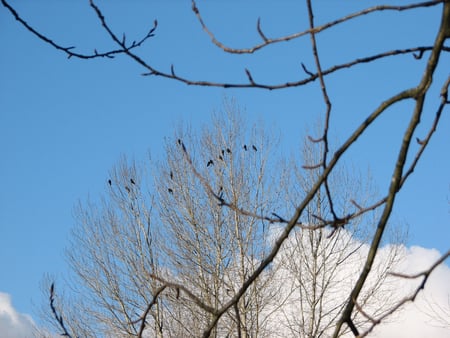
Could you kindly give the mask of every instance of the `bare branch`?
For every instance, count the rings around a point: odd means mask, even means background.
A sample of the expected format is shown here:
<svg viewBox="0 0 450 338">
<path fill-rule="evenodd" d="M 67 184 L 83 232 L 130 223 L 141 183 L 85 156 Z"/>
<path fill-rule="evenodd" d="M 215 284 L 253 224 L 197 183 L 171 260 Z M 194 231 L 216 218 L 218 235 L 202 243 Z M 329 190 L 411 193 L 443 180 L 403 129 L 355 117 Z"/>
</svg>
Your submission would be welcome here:
<svg viewBox="0 0 450 338">
<path fill-rule="evenodd" d="M 54 288 L 54 283 L 52 283 L 50 289 L 50 298 L 49 296 L 51 310 L 58 324 L 63 331 L 63 333 L 61 333 L 61 336 L 72 338 L 72 337 L 69 333 L 65 325 L 62 315 L 57 312 L 54 302 L 55 300 L 54 295 L 55 297 Z"/>
<path fill-rule="evenodd" d="M 184 292 L 189 298 L 193 300 L 195 304 L 204 310 L 214 315 L 217 314 L 217 310 L 209 306 L 203 302 L 200 298 L 195 295 L 185 286 L 184 285 L 173 282 L 168 281 L 160 277 L 153 274 L 150 277 L 162 283 L 164 287 L 168 287 L 173 289 L 178 293 L 180 290 Z"/>
<path fill-rule="evenodd" d="M 444 42 L 449 35 L 450 27 L 450 3 L 446 2 L 444 5 L 441 24 L 437 37 L 424 74 L 419 84 L 412 92 L 414 98 L 416 102 L 409 124 L 405 131 L 402 143 L 395 166 L 390 185 L 386 203 L 375 233 L 364 268 L 360 275 L 356 284 L 350 295 L 349 300 L 336 327 L 333 337 L 337 337 L 339 335 L 342 325 L 351 321 L 351 315 L 355 304 L 354 300 L 356 300 L 364 285 L 373 264 L 381 239 L 394 204 L 394 202 L 397 192 L 401 189 L 402 181 L 402 174 L 405 164 L 406 158 L 413 134 L 420 120 L 422 114 L 425 95 L 430 85 L 433 74 L 437 66 L 438 61 Z"/>
<path fill-rule="evenodd" d="M 139 42 L 133 41 L 132 45 L 126 46 L 125 43 L 125 34 L 123 34 L 122 42 L 120 44 L 122 48 L 105 52 L 99 52 L 95 48 L 93 54 L 85 54 L 74 52 L 75 46 L 65 47 L 55 42 L 51 39 L 46 36 L 35 29 L 17 13 L 13 7 L 5 0 L 1 0 L 2 4 L 8 9 L 17 21 L 21 24 L 29 31 L 38 38 L 58 50 L 62 51 L 67 54 L 68 58 L 74 57 L 82 59 L 107 58 L 113 58 L 117 55 L 126 53 L 125 50 L 131 50 L 139 47 L 143 45 L 146 40 L 154 36 L 154 32 L 157 27 L 157 20 L 154 21 L 154 26 L 150 29 L 149 33 L 138 41 Z"/>
<path fill-rule="evenodd" d="M 266 42 L 270 41 L 269 40 L 262 31 L 260 23 L 261 23 L 260 17 L 259 19 L 258 17 L 257 24 L 257 30 L 262 39 Z"/>
<path fill-rule="evenodd" d="M 395 277 L 403 278 L 408 279 L 415 279 L 421 277 L 423 277 L 422 281 L 412 294 L 399 302 L 385 314 L 379 318 L 375 319 L 372 318 L 372 325 L 359 337 L 364 337 L 368 335 L 372 331 L 374 327 L 380 323 L 385 319 L 390 316 L 402 307 L 409 302 L 414 302 L 419 292 L 423 290 L 432 272 L 447 259 L 450 255 L 450 250 L 443 255 L 428 269 L 419 273 L 411 275 L 407 274 L 391 272 L 389 274 Z M 363 313 L 362 309 L 357 309 L 362 313 Z"/>
<path fill-rule="evenodd" d="M 272 39 L 267 38 L 262 32 L 260 26 L 260 17 L 257 21 L 257 29 L 258 33 L 262 38 L 264 42 L 248 48 L 240 48 L 240 49 L 228 47 L 217 39 L 204 22 L 199 10 L 194 0 L 192 3 L 192 9 L 203 29 L 207 34 L 215 45 L 226 52 L 234 54 L 251 54 L 265 47 L 276 43 L 289 41 L 306 35 L 319 33 L 339 24 L 361 16 L 380 11 L 401 11 L 434 6 L 446 1 L 444 0 L 436 0 L 434 1 L 430 1 L 407 5 L 401 6 L 382 5 L 371 7 L 330 22 L 321 26 L 311 27 L 307 30 L 300 32 Z M 420 56 L 415 58 L 420 59 L 424 52 L 419 50 Z"/>
<path fill-rule="evenodd" d="M 156 303 L 161 293 L 169 286 L 167 285 L 163 285 L 159 288 L 158 288 L 153 297 L 152 301 L 149 303 L 142 316 L 137 320 L 134 323 L 141 321 L 140 330 L 139 328 L 138 336 L 139 338 L 143 337 L 144 330 L 146 325 L 146 319 L 151 309 Z"/>
</svg>

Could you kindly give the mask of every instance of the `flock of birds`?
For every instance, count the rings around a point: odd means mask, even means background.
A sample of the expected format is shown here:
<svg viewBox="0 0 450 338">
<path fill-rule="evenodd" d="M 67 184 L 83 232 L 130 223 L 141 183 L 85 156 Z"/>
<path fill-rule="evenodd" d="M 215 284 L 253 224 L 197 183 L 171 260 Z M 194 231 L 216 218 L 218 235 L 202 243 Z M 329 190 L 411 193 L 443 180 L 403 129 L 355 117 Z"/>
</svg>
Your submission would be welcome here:
<svg viewBox="0 0 450 338">
<path fill-rule="evenodd" d="M 223 161 L 224 161 L 225 152 L 229 154 L 231 154 L 232 153 L 230 149 L 228 148 L 221 150 L 221 154 L 218 158 Z M 214 165 L 214 161 L 215 160 L 211 159 L 207 162 L 206 166 L 208 167 L 212 165 Z M 254 145 L 252 145 L 252 149 L 256 152 L 258 150 L 256 146 Z M 244 143 L 243 148 L 246 152 L 248 149 L 248 148 L 246 144 L 245 145 Z"/>
<path fill-rule="evenodd" d="M 232 152 L 230 148 L 226 148 L 221 150 L 221 153 L 218 158 L 223 161 L 224 161 L 225 153 L 231 154 Z M 206 166 L 209 167 L 213 165 L 214 165 L 214 161 L 215 160 L 211 159 L 207 162 Z M 258 151 L 257 147 L 255 145 L 251 145 L 251 149 L 256 152 Z M 183 146 L 183 150 L 185 150 L 185 147 L 183 142 L 179 139 L 178 140 L 178 144 L 179 144 Z M 136 185 L 135 179 L 131 178 L 130 177 L 130 182 L 132 185 Z M 129 186 L 125 186 L 125 190 L 130 194 L 131 190 Z M 249 147 L 245 144 L 243 146 L 244 151 L 248 151 Z M 173 189 L 169 187 L 168 190 L 169 194 L 173 194 Z M 109 186 L 112 186 L 112 180 L 108 178 L 108 182 Z M 173 173 L 174 172 L 170 171 L 170 179 L 173 180 Z M 223 187 L 220 187 L 221 192 L 222 191 Z"/>
</svg>

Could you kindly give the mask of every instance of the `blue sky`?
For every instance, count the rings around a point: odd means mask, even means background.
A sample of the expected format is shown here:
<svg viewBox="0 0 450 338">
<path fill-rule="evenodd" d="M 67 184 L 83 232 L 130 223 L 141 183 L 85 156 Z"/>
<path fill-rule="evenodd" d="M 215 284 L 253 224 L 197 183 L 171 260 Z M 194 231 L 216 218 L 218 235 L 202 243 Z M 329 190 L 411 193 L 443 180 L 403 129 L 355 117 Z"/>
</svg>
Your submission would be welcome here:
<svg viewBox="0 0 450 338">
<path fill-rule="evenodd" d="M 289 153 L 298 147 L 306 126 L 314 124 L 324 111 L 318 83 L 304 87 L 271 92 L 257 89 L 229 90 L 188 86 L 161 78 L 140 76 L 145 70 L 126 58 L 86 60 L 70 59 L 31 35 L 2 7 L 0 11 L 0 149 L 2 157 L 0 164 L 0 291 L 11 295 L 14 306 L 20 312 L 33 313 L 33 302 L 39 305 L 41 298 L 39 284 L 44 274 L 64 275 L 66 269 L 64 254 L 73 224 L 72 209 L 76 201 L 98 196 L 105 188 L 108 172 L 121 155 L 142 159 L 149 149 L 156 159 L 161 153 L 164 137 L 172 135 L 174 126 L 182 119 L 199 128 L 214 109 L 219 109 L 225 96 L 234 97 L 247 111 L 249 120 L 260 121 L 281 131 L 283 152 Z M 253 55 L 228 55 L 210 43 L 191 10 L 189 1 L 138 1 L 131 4 L 119 1 L 98 2 L 112 27 L 120 34 L 125 31 L 129 40 L 137 39 L 146 33 L 156 18 L 159 24 L 155 35 L 138 53 L 157 68 L 168 71 L 173 63 L 177 73 L 191 78 L 219 81 L 247 82 L 243 68 L 249 68 L 257 81 L 277 83 L 304 78 L 301 62 L 313 71 L 314 65 L 308 38 L 269 47 Z M 409 226 L 409 244 L 445 251 L 449 248 L 450 229 L 450 158 L 448 154 L 450 117 L 446 108 L 439 128 L 416 171 L 399 195 L 394 217 Z M 439 6 L 426 9 L 403 12 L 385 12 L 358 19 L 318 36 L 318 42 L 324 68 L 370 54 L 396 48 L 406 48 L 432 44 L 439 24 Z M 332 134 L 340 141 L 373 110 L 379 102 L 403 89 L 417 85 L 426 61 L 427 53 L 421 61 L 408 56 L 393 57 L 368 66 L 360 66 L 334 74 L 326 79 L 333 107 Z M 255 29 L 257 17 L 261 17 L 263 30 L 271 37 L 307 29 L 306 8 L 302 2 L 286 1 L 202 2 L 198 4 L 206 22 L 222 41 L 236 47 L 245 47 L 261 41 Z M 64 1 L 12 1 L 17 9 L 30 24 L 62 45 L 74 45 L 80 53 L 115 48 L 86 2 Z M 397 133 L 409 119 L 411 103 L 398 105 L 376 123 L 349 153 L 346 159 L 364 170 L 370 167 L 380 192 L 386 191 L 394 157 L 400 143 Z M 439 90 L 450 69 L 450 56 L 443 54 L 417 136 L 424 137 L 437 106 Z M 316 5 L 316 20 L 319 24 L 363 8 L 361 1 L 349 1 L 338 5 L 331 0 Z M 364 8 L 375 2 L 364 2 Z"/>
</svg>

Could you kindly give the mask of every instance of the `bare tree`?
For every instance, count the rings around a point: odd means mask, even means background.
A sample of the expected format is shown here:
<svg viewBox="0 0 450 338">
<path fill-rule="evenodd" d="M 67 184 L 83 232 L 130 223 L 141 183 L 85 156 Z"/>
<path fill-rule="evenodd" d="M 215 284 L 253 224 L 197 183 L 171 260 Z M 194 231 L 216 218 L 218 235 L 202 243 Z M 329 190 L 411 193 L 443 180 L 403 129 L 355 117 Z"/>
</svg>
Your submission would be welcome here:
<svg viewBox="0 0 450 338">
<path fill-rule="evenodd" d="M 251 71 L 245 68 L 246 82 L 226 82 L 206 80 L 193 80 L 176 72 L 172 65 L 169 71 L 160 70 L 137 54 L 136 50 L 156 33 L 157 21 L 143 38 L 129 41 L 125 35 L 118 35 L 109 25 L 100 8 L 91 0 L 90 5 L 97 16 L 100 24 L 118 47 L 114 50 L 84 54 L 71 47 L 66 47 L 41 33 L 19 15 L 6 0 L 1 0 L 4 7 L 29 31 L 43 41 L 71 57 L 87 59 L 125 55 L 144 68 L 145 75 L 167 78 L 191 85 L 231 88 L 255 88 L 271 90 L 303 86 L 314 81 L 319 81 L 324 105 L 324 128 L 318 136 L 309 138 L 312 143 L 322 143 L 324 151 L 320 162 L 307 164 L 310 170 L 319 168 L 319 174 L 302 199 L 296 202 L 288 217 L 284 218 L 271 215 L 260 215 L 258 210 L 245 209 L 257 203 L 246 205 L 228 195 L 221 196 L 209 182 L 193 160 L 193 149 L 187 149 L 185 144 L 181 143 L 183 155 L 187 158 L 193 172 L 203 187 L 230 213 L 259 217 L 261 221 L 278 222 L 284 226 L 262 259 L 255 267 L 238 285 L 233 296 L 218 307 L 209 307 L 207 298 L 203 301 L 186 287 L 167 281 L 162 285 L 171 289 L 182 288 L 191 300 L 211 315 L 206 319 L 203 336 L 207 337 L 218 329 L 234 308 L 238 308 L 258 280 L 263 276 L 279 253 L 282 246 L 297 228 L 306 228 L 300 221 L 313 201 L 319 194 L 327 201 L 328 215 L 320 216 L 316 225 L 307 227 L 311 231 L 329 226 L 335 234 L 362 215 L 378 208 L 380 212 L 364 265 L 349 291 L 345 306 L 339 314 L 333 335 L 337 337 L 348 327 L 355 336 L 363 336 L 409 301 L 413 301 L 423 287 L 432 271 L 450 255 L 450 250 L 428 269 L 417 275 L 392 274 L 398 278 L 423 278 L 422 282 L 413 294 L 405 298 L 382 315 L 370 315 L 365 306 L 362 296 L 374 266 L 376 257 L 396 200 L 397 195 L 413 172 L 427 147 L 439 123 L 441 115 L 448 103 L 448 89 L 450 77 L 438 84 L 440 88 L 440 100 L 437 93 L 431 94 L 431 84 L 441 59 L 449 49 L 445 44 L 450 36 L 450 2 L 446 0 L 426 1 L 397 6 L 381 5 L 368 8 L 342 17 L 319 26 L 315 24 L 312 0 L 306 0 L 309 28 L 300 32 L 275 38 L 269 38 L 257 20 L 256 30 L 263 41 L 247 48 L 239 49 L 229 47 L 219 41 L 208 27 L 196 3 L 192 1 L 192 10 L 203 28 L 216 46 L 229 53 L 242 54 L 252 53 L 278 43 L 309 36 L 315 65 L 314 71 L 301 64 L 306 77 L 278 84 L 257 82 Z M 412 102 L 412 107 L 407 125 L 398 131 L 401 141 L 395 160 L 391 163 L 392 173 L 388 183 L 389 187 L 383 198 L 369 205 L 354 203 L 354 209 L 343 215 L 336 203 L 340 193 L 332 190 L 330 178 L 344 155 L 373 124 L 393 106 L 406 101 Z M 383 11 L 405 11 L 420 10 L 437 5 L 443 10 L 435 40 L 424 46 L 414 46 L 404 49 L 386 50 L 377 54 L 356 57 L 352 60 L 325 68 L 322 63 L 322 46 L 318 46 L 316 36 L 345 22 Z M 359 65 L 393 57 L 399 55 L 412 55 L 417 59 L 428 58 L 420 79 L 413 88 L 400 88 L 397 93 L 385 99 L 373 110 L 369 109 L 362 121 L 337 147 L 330 147 L 329 132 L 334 114 L 326 80 L 328 76 Z M 434 120 L 428 125 L 422 126 L 429 131 L 425 136 L 417 135 L 416 129 L 422 124 L 425 102 L 434 108 Z M 122 308 L 127 310 L 131 305 L 125 302 L 110 304 L 109 311 L 125 318 Z M 370 327 L 363 331 L 354 318 L 357 313 L 370 321 Z M 132 333 L 135 329 L 131 320 L 126 318 L 119 330 Z M 107 288 L 120 293 L 113 280 L 110 284 L 104 283 Z M 122 192 L 123 197 L 133 193 L 132 186 Z M 419 145 L 418 149 L 411 146 L 416 139 Z M 158 299 L 151 298 L 148 304 L 155 304 Z M 117 268 L 124 269 L 128 268 L 119 264 Z"/>
<path fill-rule="evenodd" d="M 208 307 L 218 309 L 232 297 L 249 276 L 263 257 L 267 254 L 270 225 L 267 220 L 262 220 L 256 215 L 264 215 L 279 208 L 278 197 L 282 188 L 278 183 L 278 176 L 282 173 L 275 174 L 276 162 L 274 137 L 266 137 L 263 129 L 255 127 L 247 129 L 237 106 L 230 102 L 224 105 L 225 112 L 215 115 L 211 127 L 205 128 L 201 136 L 182 131 L 166 145 L 167 162 L 160 167 L 157 187 L 159 199 L 160 222 L 165 240 L 163 248 L 167 261 L 165 265 L 172 268 L 173 273 L 172 280 L 187 286 Z M 214 336 L 227 336 L 237 331 L 241 337 L 265 336 L 263 310 L 272 297 L 267 286 L 274 271 L 268 272 L 259 277 L 248 291 L 226 315 L 228 319 L 214 328 Z M 176 336 L 201 336 L 212 314 L 200 307 L 193 306 L 192 301 L 182 293 L 174 301 L 174 308 L 183 307 L 183 312 L 174 312 L 179 327 Z M 244 215 L 236 209 L 224 208 L 222 204 L 224 200 L 254 211 L 255 215 Z M 194 150 L 188 154 L 184 151 L 184 147 Z"/>
<path fill-rule="evenodd" d="M 52 313 L 47 314 L 58 328 L 65 322 L 63 330 L 73 336 L 141 336 L 146 335 L 166 337 L 199 336 L 205 329 L 211 316 L 210 310 L 218 308 L 231 299 L 266 254 L 270 246 L 271 220 L 262 220 L 260 216 L 280 208 L 282 187 L 277 181 L 283 171 L 277 170 L 275 151 L 276 139 L 265 134 L 264 129 L 255 125 L 249 129 L 233 103 L 229 101 L 225 106 L 225 113 L 217 113 L 211 127 L 205 128 L 202 135 L 182 130 L 166 143 L 167 158 L 158 165 L 128 163 L 124 157 L 112 172 L 106 184 L 107 194 L 100 201 L 81 204 L 75 210 L 77 225 L 74 230 L 72 244 L 68 251 L 69 262 L 75 275 L 69 284 L 76 293 L 72 298 L 56 297 L 52 283 L 50 295 Z M 270 336 L 270 329 L 267 325 L 270 312 L 265 310 L 274 298 L 278 287 L 270 282 L 276 270 L 272 269 L 260 275 L 248 291 L 227 314 L 223 322 L 215 328 L 212 335 L 221 337 L 237 333 L 241 337 L 257 337 Z M 255 215 L 243 215 L 240 211 L 224 207 L 219 201 L 226 199 L 255 211 Z M 143 169 L 154 166 L 154 175 L 145 175 Z M 187 156 L 186 147 L 197 150 Z M 145 189 L 150 184 L 155 193 L 151 194 Z M 198 180 L 200 170 L 203 182 Z"/>
<path fill-rule="evenodd" d="M 303 337 L 329 337 L 346 302 L 346 294 L 350 291 L 355 279 L 354 271 L 361 267 L 364 257 L 367 253 L 367 244 L 373 233 L 378 215 L 376 213 L 361 215 L 343 228 L 331 230 L 323 228 L 313 230 L 307 229 L 295 229 L 276 259 L 274 264 L 280 267 L 277 272 L 284 281 L 283 286 L 284 301 L 277 319 L 285 326 L 282 336 Z M 333 191 L 339 191 L 339 196 L 333 201 L 340 214 L 349 214 L 356 205 L 367 204 L 376 199 L 375 189 L 370 183 L 370 173 L 363 175 L 351 169 L 350 165 L 342 165 L 333 172 L 329 179 L 329 188 Z M 387 283 L 388 272 L 394 269 L 399 259 L 399 247 L 394 245 L 386 253 L 375 265 L 376 271 L 366 285 L 360 299 L 366 308 L 370 308 L 373 315 L 380 315 L 399 299 Z M 297 188 L 289 191 L 287 195 L 291 204 L 300 199 L 310 190 L 310 186 L 320 174 L 320 168 L 313 169 L 306 165 L 299 169 L 298 163 L 290 163 L 295 176 L 292 180 L 298 184 L 290 184 L 286 186 Z M 314 226 L 330 217 L 330 206 L 325 193 L 323 188 L 307 206 L 303 223 Z M 317 163 L 324 153 L 320 143 L 316 144 L 306 141 L 301 152 L 303 163 Z M 368 320 L 355 313 L 352 319 L 359 327 L 364 327 Z M 389 242 L 396 242 L 404 240 L 404 237 L 390 238 Z M 348 331 L 344 331 L 339 335 L 344 335 Z M 385 307 L 378 307 L 381 302 Z"/>
<path fill-rule="evenodd" d="M 263 127 L 248 128 L 235 104 L 227 101 L 223 112 L 214 115 L 212 124 L 204 129 L 201 135 L 186 127 L 166 142 L 166 158 L 155 167 L 150 176 L 144 172 L 152 164 L 138 165 L 123 158 L 106 183 L 107 195 L 98 203 L 89 202 L 76 208 L 77 224 L 68 257 L 76 277 L 70 285 L 80 296 L 68 298 L 60 297 L 56 303 L 52 284 L 50 297 L 53 311 L 50 315 L 57 327 L 64 323 L 63 330 L 73 332 L 72 336 L 94 336 L 101 334 L 116 336 L 151 336 L 172 337 L 202 335 L 213 312 L 235 297 L 237 292 L 263 260 L 285 221 L 281 214 L 290 209 L 285 206 L 293 203 L 307 193 L 320 169 L 301 168 L 296 161 L 283 162 L 276 152 L 276 137 L 266 134 Z M 271 267 L 258 276 L 247 291 L 214 328 L 210 335 L 215 337 L 236 336 L 240 337 L 309 336 L 319 337 L 329 333 L 345 303 L 342 288 L 350 288 L 354 266 L 362 263 L 363 246 L 370 237 L 375 218 L 364 214 L 345 229 L 326 230 L 320 225 L 330 212 L 326 199 L 318 193 L 308 206 L 305 215 Z M 330 189 L 340 189 L 341 200 L 335 202 L 344 214 L 353 205 L 349 200 L 367 203 L 375 198 L 365 181 L 343 167 L 330 178 Z M 373 298 L 393 299 L 387 289 L 382 287 L 389 269 L 395 266 L 397 254 L 394 246 L 390 254 L 377 264 L 377 271 L 362 298 L 364 306 L 371 306 Z M 303 147 L 303 164 L 321 158 L 322 152 L 307 141 Z M 145 193 L 146 183 L 153 187 L 155 194 Z M 235 205 L 255 212 L 244 212 Z M 373 313 L 382 313 L 384 308 Z"/>
</svg>

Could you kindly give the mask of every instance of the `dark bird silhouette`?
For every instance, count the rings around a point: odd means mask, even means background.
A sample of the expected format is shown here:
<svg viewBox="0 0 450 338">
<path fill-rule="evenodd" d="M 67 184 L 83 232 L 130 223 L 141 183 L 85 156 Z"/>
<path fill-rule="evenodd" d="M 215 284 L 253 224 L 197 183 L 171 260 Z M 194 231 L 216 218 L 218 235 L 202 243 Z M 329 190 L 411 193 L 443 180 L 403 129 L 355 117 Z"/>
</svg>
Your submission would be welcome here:
<svg viewBox="0 0 450 338">
<path fill-rule="evenodd" d="M 244 144 L 243 148 L 246 152 L 247 150 L 247 145 Z"/>
<path fill-rule="evenodd" d="M 228 148 L 226 149 L 227 153 L 229 153 L 230 155 L 231 151 L 229 148 Z"/>
<path fill-rule="evenodd" d="M 112 183 L 111 179 L 108 179 L 108 183 L 111 187 Z"/>
<path fill-rule="evenodd" d="M 170 171 L 170 177 L 173 181 L 173 173 L 174 172 Z"/>
<path fill-rule="evenodd" d="M 225 150 L 223 149 L 221 151 L 223 157 L 225 153 Z"/>
<path fill-rule="evenodd" d="M 224 161 L 223 157 L 220 155 L 219 154 L 219 159 L 223 161 Z"/>
<path fill-rule="evenodd" d="M 222 202 L 224 201 L 223 196 L 224 192 L 223 191 L 223 186 L 220 186 L 219 190 L 217 195 L 219 200 Z"/>
<path fill-rule="evenodd" d="M 419 145 L 422 145 L 426 142 L 424 140 L 420 140 L 417 136 L 416 139 L 416 140 Z"/>
<path fill-rule="evenodd" d="M 127 186 L 125 186 L 125 190 L 129 193 L 131 192 L 131 189 Z"/>
<path fill-rule="evenodd" d="M 252 145 L 253 150 L 256 151 L 257 151 L 257 149 L 255 145 Z"/>
<path fill-rule="evenodd" d="M 207 168 L 208 167 L 212 165 L 214 165 L 214 164 L 213 160 L 209 160 L 207 164 Z"/>
<path fill-rule="evenodd" d="M 177 141 L 180 146 L 182 143 L 181 139 L 178 139 Z"/>
<path fill-rule="evenodd" d="M 135 185 L 135 181 L 131 178 L 130 179 L 130 183 L 134 185 Z"/>
<path fill-rule="evenodd" d="M 173 194 L 173 190 L 170 188 L 168 188 L 168 192 L 171 194 Z"/>
</svg>

